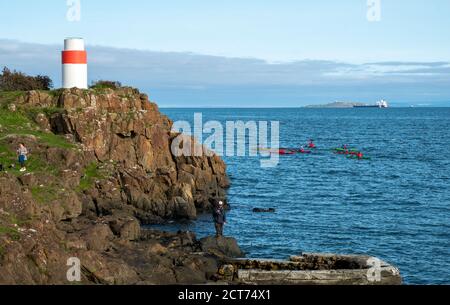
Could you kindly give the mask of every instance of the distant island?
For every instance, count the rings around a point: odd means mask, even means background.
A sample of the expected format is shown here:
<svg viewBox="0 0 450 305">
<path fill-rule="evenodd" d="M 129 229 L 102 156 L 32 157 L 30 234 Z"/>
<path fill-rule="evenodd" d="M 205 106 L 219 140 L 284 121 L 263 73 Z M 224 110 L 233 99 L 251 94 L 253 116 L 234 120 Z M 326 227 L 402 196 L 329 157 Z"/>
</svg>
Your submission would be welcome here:
<svg viewBox="0 0 450 305">
<path fill-rule="evenodd" d="M 313 105 L 305 106 L 305 108 L 389 108 L 389 103 L 385 100 L 383 99 L 373 104 L 369 104 L 350 102 L 336 102 L 328 104 L 320 105 Z"/>
<path fill-rule="evenodd" d="M 334 103 L 315 105 L 308 105 L 303 108 L 353 108 L 356 106 L 363 106 L 367 105 L 362 103 L 348 102 L 332 102 Z"/>
</svg>

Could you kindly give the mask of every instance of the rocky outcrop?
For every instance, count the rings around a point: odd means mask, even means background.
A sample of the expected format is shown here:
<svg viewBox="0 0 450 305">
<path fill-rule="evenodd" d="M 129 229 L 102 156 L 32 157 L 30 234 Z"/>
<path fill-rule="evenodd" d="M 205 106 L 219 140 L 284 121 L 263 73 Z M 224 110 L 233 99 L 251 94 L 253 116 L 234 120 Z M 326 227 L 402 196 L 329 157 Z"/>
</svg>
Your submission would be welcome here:
<svg viewBox="0 0 450 305">
<path fill-rule="evenodd" d="M 210 154 L 199 157 L 175 157 L 171 152 L 171 143 L 177 135 L 171 132 L 172 122 L 158 111 L 157 106 L 149 101 L 147 96 L 132 88 L 123 88 L 115 90 L 62 90 L 50 92 L 27 92 L 13 102 L 0 100 L 0 163 L 5 171 L 0 171 L 0 284 L 70 284 L 67 275 L 70 259 L 78 259 L 81 265 L 81 284 L 155 284 L 204 283 L 219 279 L 218 271 L 219 261 L 225 254 L 205 253 L 195 235 L 188 233 L 174 234 L 140 229 L 142 224 L 155 223 L 170 219 L 195 219 L 197 214 L 209 210 L 214 200 L 226 201 L 225 190 L 229 184 L 224 163 L 219 157 Z M 24 142 L 30 153 L 25 174 L 17 169 L 15 151 L 19 144 Z M 230 239 L 229 243 L 237 244 Z"/>
<path fill-rule="evenodd" d="M 147 96 L 132 88 L 123 88 L 115 90 L 106 89 L 102 91 L 73 89 L 50 93 L 31 91 L 18 100 L 18 106 L 35 109 L 34 121 L 44 130 L 63 135 L 74 143 L 78 144 L 87 159 L 109 168 L 108 177 L 97 182 L 94 188 L 85 191 L 86 211 L 103 215 L 110 214 L 112 209 L 126 209 L 144 223 L 154 223 L 165 219 L 182 218 L 195 219 L 198 212 L 208 211 L 213 200 L 226 200 L 225 189 L 229 186 L 225 165 L 218 156 L 186 157 L 174 157 L 171 151 L 172 140 L 178 135 L 171 132 L 172 122 L 158 111 L 156 104 L 150 102 Z"/>
<path fill-rule="evenodd" d="M 218 256 L 234 258 L 244 257 L 245 255 L 239 247 L 235 239 L 227 237 L 206 237 L 200 240 L 202 251 L 213 254 Z"/>
</svg>

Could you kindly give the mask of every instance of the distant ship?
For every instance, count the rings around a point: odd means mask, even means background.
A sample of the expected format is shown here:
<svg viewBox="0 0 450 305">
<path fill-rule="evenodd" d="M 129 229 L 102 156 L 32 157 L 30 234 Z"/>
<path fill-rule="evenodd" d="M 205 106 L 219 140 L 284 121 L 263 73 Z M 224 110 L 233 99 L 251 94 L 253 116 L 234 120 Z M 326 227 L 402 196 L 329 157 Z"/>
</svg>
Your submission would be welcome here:
<svg viewBox="0 0 450 305">
<path fill-rule="evenodd" d="M 383 99 L 379 101 L 375 103 L 377 104 L 371 105 L 356 105 L 352 108 L 389 108 L 389 106 L 388 102 Z"/>
</svg>

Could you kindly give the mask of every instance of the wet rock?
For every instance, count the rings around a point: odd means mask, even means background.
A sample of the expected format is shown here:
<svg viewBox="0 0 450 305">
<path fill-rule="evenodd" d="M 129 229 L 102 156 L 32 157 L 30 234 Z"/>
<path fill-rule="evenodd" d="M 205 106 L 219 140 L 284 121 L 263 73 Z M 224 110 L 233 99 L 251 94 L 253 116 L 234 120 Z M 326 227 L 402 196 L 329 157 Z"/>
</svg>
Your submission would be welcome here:
<svg viewBox="0 0 450 305">
<path fill-rule="evenodd" d="M 195 205 L 193 201 L 189 201 L 185 199 L 182 197 L 174 197 L 169 207 L 169 208 L 172 212 L 173 217 L 177 218 L 196 219 L 197 215 L 197 213 Z"/>
<path fill-rule="evenodd" d="M 124 215 L 120 217 L 114 216 L 110 217 L 109 224 L 111 229 L 114 234 L 123 239 L 130 241 L 134 241 L 139 239 L 141 230 L 140 224 L 138 220 L 133 217 Z"/>
<path fill-rule="evenodd" d="M 206 237 L 200 240 L 202 251 L 206 252 L 210 252 L 213 254 L 221 253 L 224 256 L 233 258 L 244 257 L 245 255 L 243 251 L 239 247 L 236 240 L 230 237 Z"/>
</svg>

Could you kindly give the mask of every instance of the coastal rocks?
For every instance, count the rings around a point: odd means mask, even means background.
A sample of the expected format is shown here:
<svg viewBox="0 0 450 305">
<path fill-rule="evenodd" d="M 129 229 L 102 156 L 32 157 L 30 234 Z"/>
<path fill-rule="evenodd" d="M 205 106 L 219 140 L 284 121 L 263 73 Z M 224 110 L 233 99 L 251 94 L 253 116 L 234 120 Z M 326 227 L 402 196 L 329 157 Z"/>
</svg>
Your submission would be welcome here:
<svg viewBox="0 0 450 305">
<path fill-rule="evenodd" d="M 46 208 L 49 208 L 56 222 L 57 221 L 62 221 L 72 219 L 77 217 L 81 215 L 82 211 L 82 203 L 74 192 L 70 191 L 61 195 L 58 199 L 51 202 L 49 204 Z"/>
<path fill-rule="evenodd" d="M 87 250 L 88 247 L 87 244 L 86 240 L 83 239 L 79 236 L 75 234 L 69 234 L 66 238 L 66 242 L 65 244 L 67 249 L 72 250 Z"/>
<path fill-rule="evenodd" d="M 128 88 L 115 90 L 60 90 L 49 93 L 36 91 L 25 94 L 16 101 L 14 111 L 27 114 L 27 118 L 35 119 L 24 126 L 23 135 L 10 134 L 0 139 L 0 158 L 15 162 L 15 150 L 20 142 L 24 142 L 30 152 L 26 173 L 21 173 L 12 168 L 0 173 L 0 284 L 72 284 L 67 280 L 68 260 L 76 257 L 81 263 L 81 284 L 204 284 L 217 278 L 218 264 L 217 257 L 204 252 L 194 233 L 186 232 L 172 233 L 143 230 L 140 224 L 155 223 L 170 219 L 195 219 L 200 212 L 211 210 L 211 201 L 227 199 L 225 189 L 229 186 L 225 165 L 220 158 L 212 154 L 196 157 L 174 157 L 170 147 L 175 135 L 171 131 L 172 122 L 158 111 L 157 106 L 136 90 Z M 216 246 L 221 257 L 241 252 L 235 242 L 226 241 Z M 14 130 L 15 126 L 3 126 L 4 130 Z"/>
<path fill-rule="evenodd" d="M 148 245 L 146 253 L 151 256 L 156 255 L 164 255 L 168 253 L 168 249 L 160 244 L 160 243 L 156 241 L 153 241 L 148 244 Z"/>
<path fill-rule="evenodd" d="M 116 203 L 122 202 L 122 207 L 130 205 L 134 208 L 133 214 L 143 223 L 159 222 L 163 219 L 196 219 L 197 213 L 211 210 L 211 200 L 225 200 L 226 194 L 225 190 L 229 185 L 224 162 L 217 155 L 211 154 L 195 157 L 184 156 L 178 157 L 172 156 L 171 145 L 176 135 L 171 132 L 172 122 L 158 111 L 158 107 L 149 101 L 147 96 L 132 88 L 120 88 L 115 90 L 107 89 L 101 91 L 72 89 L 62 90 L 53 97 L 41 92 L 33 92 L 26 95 L 20 103 L 23 107 L 36 107 L 49 106 L 61 109 L 47 116 L 52 132 L 72 137 L 72 142 L 81 144 L 86 156 L 93 156 L 93 161 L 100 163 L 112 162 L 115 167 L 111 172 L 111 189 L 121 190 L 111 198 L 111 193 L 104 189 L 105 185 L 96 184 L 97 192 L 91 192 L 92 198 L 102 214 L 109 214 L 111 206 L 115 209 L 119 208 Z M 73 170 L 70 155 L 60 161 Z M 61 159 L 56 152 L 48 157 Z M 41 116 L 39 120 L 47 124 Z"/>
<path fill-rule="evenodd" d="M 89 251 L 84 253 L 80 258 L 82 265 L 83 280 L 90 283 L 106 285 L 126 285 L 135 284 L 140 281 L 140 278 L 135 270 L 121 259 L 113 258 L 105 259 L 97 252 Z"/>
<path fill-rule="evenodd" d="M 136 218 L 129 216 L 124 215 L 120 217 L 116 216 L 111 218 L 113 219 L 109 221 L 109 225 L 113 233 L 120 238 L 124 240 L 131 241 L 137 241 L 140 237 L 141 231 L 141 227 L 139 222 Z"/>
<path fill-rule="evenodd" d="M 197 215 L 197 213 L 195 205 L 193 201 L 186 200 L 185 198 L 181 197 L 174 197 L 168 207 L 172 212 L 172 216 L 175 218 L 188 219 L 192 219 L 190 220 L 196 219 Z"/>
<path fill-rule="evenodd" d="M 90 250 L 102 252 L 108 249 L 113 238 L 113 234 L 111 230 L 108 225 L 103 224 L 99 224 L 89 228 L 84 232 L 82 233 L 82 237 L 86 242 L 88 250 Z"/>
<path fill-rule="evenodd" d="M 202 251 L 215 255 L 228 257 L 233 258 L 244 257 L 245 253 L 240 249 L 235 239 L 230 237 L 206 237 L 200 240 Z"/>
</svg>

